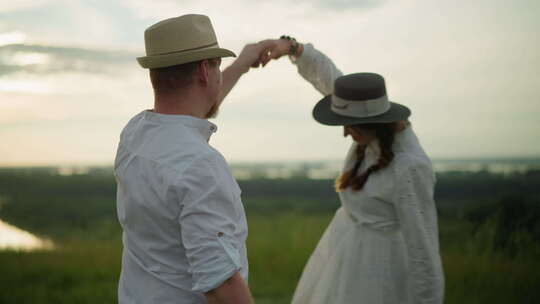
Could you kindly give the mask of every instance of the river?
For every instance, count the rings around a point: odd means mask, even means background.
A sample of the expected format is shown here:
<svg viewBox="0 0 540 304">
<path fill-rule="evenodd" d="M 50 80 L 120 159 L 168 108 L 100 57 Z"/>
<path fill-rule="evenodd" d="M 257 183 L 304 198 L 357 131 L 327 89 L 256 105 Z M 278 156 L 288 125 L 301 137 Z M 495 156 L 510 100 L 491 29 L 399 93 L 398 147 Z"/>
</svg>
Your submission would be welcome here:
<svg viewBox="0 0 540 304">
<path fill-rule="evenodd" d="M 17 250 L 22 251 L 45 250 L 50 250 L 54 248 L 52 241 L 44 239 L 41 239 L 32 234 L 28 232 L 11 225 L 0 220 L 0 250 Z"/>
</svg>

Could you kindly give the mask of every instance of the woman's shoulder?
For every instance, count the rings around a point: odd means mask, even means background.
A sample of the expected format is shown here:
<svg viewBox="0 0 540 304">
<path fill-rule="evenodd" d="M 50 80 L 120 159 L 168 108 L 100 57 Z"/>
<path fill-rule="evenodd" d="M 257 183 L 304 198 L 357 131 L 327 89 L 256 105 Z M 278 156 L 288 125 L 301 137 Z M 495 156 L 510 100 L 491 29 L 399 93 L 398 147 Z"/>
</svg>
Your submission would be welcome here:
<svg viewBox="0 0 540 304">
<path fill-rule="evenodd" d="M 403 153 L 397 153 L 394 158 L 393 163 L 394 174 L 398 177 L 406 175 L 413 173 L 421 174 L 425 174 L 430 176 L 434 175 L 433 171 L 433 167 L 430 159 L 422 155 L 418 155 L 413 153 L 401 152 Z"/>
</svg>

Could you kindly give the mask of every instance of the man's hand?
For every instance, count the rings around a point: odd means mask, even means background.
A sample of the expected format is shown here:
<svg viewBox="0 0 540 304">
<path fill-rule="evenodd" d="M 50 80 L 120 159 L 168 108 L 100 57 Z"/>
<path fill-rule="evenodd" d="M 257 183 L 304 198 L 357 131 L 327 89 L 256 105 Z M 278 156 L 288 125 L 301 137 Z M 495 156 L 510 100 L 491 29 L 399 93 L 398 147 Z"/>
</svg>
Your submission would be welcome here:
<svg viewBox="0 0 540 304">
<path fill-rule="evenodd" d="M 247 44 L 233 63 L 223 71 L 223 82 L 218 102 L 221 103 L 237 82 L 242 75 L 249 71 L 250 67 L 258 68 L 261 64 L 264 66 L 272 59 L 277 59 L 284 55 L 289 55 L 291 45 L 291 41 L 284 39 L 269 39 L 267 40 L 263 40 L 257 43 Z M 301 55 L 303 51 L 303 45 L 299 44 L 296 54 L 293 55 L 297 57 Z"/>
<path fill-rule="evenodd" d="M 249 71 L 250 67 L 260 67 L 260 59 L 265 51 L 267 54 L 269 50 L 274 44 L 269 40 L 268 40 L 257 43 L 247 44 L 233 63 L 223 71 L 223 82 L 218 102 L 221 103 L 235 85 L 242 75 Z"/>
<path fill-rule="evenodd" d="M 271 59 L 278 59 L 284 55 L 290 55 L 298 57 L 302 54 L 303 50 L 303 44 L 299 43 L 295 54 L 290 54 L 291 46 L 293 42 L 289 40 L 285 39 L 268 39 L 270 40 L 265 40 L 258 42 L 265 46 L 265 50 L 261 54 L 261 58 L 260 56 L 259 61 L 264 67 Z"/>
<path fill-rule="evenodd" d="M 291 41 L 284 39 L 270 39 L 259 42 L 266 47 L 260 56 L 259 61 L 264 67 L 271 59 L 278 59 L 284 55 L 288 55 L 291 47 Z"/>
<path fill-rule="evenodd" d="M 236 66 L 242 73 L 246 73 L 250 67 L 256 68 L 260 66 L 260 59 L 263 53 L 268 51 L 269 48 L 272 47 L 272 43 L 268 40 L 262 41 L 257 43 L 247 44 L 243 49 L 237 58 L 232 65 Z"/>
</svg>

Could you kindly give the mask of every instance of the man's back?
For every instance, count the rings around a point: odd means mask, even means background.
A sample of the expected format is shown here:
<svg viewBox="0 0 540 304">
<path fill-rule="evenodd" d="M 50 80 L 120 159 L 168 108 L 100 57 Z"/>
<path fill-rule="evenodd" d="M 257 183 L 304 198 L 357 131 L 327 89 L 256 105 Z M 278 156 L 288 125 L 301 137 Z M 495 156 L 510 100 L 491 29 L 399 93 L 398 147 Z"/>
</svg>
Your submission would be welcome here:
<svg viewBox="0 0 540 304">
<path fill-rule="evenodd" d="M 183 115 L 164 115 L 145 110 L 133 118 L 124 129 L 122 133 L 115 163 L 115 173 L 118 185 L 117 204 L 119 220 L 124 230 L 123 239 L 124 247 L 121 277 L 119 287 L 119 303 L 205 303 L 203 293 L 215 288 L 238 270 L 246 280 L 248 271 L 245 244 L 247 229 L 239 188 L 222 156 L 206 142 L 217 127 L 205 120 Z"/>
</svg>

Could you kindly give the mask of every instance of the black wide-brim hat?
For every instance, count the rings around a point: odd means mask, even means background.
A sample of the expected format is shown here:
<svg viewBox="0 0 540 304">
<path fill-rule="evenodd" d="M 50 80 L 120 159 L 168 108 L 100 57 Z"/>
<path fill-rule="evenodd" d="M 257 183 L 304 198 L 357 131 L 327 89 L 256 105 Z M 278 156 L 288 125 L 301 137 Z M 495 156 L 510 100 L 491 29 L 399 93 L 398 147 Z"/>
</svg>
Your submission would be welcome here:
<svg viewBox="0 0 540 304">
<path fill-rule="evenodd" d="M 317 103 L 313 110 L 313 116 L 315 120 L 322 124 L 335 126 L 342 125 L 350 125 L 372 123 L 389 123 L 407 119 L 411 114 L 410 109 L 403 105 L 388 101 L 384 79 L 382 76 L 374 73 L 356 73 L 338 77 L 335 81 L 334 86 L 334 93 L 325 97 Z"/>
</svg>

